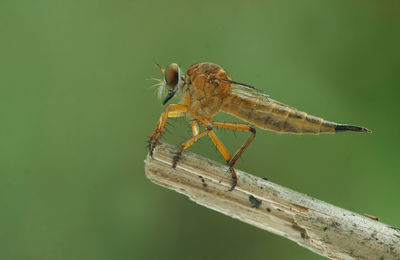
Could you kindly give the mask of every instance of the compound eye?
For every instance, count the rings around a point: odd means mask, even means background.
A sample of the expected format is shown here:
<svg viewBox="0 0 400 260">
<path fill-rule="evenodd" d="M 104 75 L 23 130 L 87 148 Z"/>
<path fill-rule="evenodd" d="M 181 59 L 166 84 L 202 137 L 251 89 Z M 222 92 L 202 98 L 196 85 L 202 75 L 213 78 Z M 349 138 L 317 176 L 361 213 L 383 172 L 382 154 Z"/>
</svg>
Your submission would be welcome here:
<svg viewBox="0 0 400 260">
<path fill-rule="evenodd" d="M 165 79 L 167 83 L 171 88 L 175 88 L 177 86 L 179 79 L 179 68 L 177 64 L 175 63 L 171 63 L 173 64 L 168 65 L 166 69 L 165 70 Z"/>
</svg>

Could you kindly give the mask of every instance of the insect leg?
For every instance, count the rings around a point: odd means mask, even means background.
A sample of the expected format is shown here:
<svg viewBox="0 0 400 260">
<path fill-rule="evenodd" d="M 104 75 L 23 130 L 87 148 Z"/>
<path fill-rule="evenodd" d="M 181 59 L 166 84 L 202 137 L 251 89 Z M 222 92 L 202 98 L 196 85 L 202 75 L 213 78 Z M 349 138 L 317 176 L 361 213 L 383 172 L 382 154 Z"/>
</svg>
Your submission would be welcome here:
<svg viewBox="0 0 400 260">
<path fill-rule="evenodd" d="M 205 136 L 213 129 L 209 128 L 208 129 L 204 131 L 199 134 L 194 136 L 188 140 L 181 144 L 181 145 L 176 155 L 174 156 L 173 161 L 173 166 L 171 167 L 175 168 L 180 157 L 183 151 L 193 145 L 196 141 Z"/>
<path fill-rule="evenodd" d="M 165 128 L 165 123 L 163 129 L 162 127 L 163 119 L 166 123 L 167 118 L 170 117 L 181 117 L 185 115 L 185 113 L 181 111 L 170 111 L 168 112 L 163 112 L 161 115 L 156 127 L 156 129 L 150 137 L 149 140 L 149 150 L 151 157 L 152 155 L 152 153 L 157 142 Z M 167 114 L 166 118 L 165 115 L 166 113 L 167 113 Z"/>
<path fill-rule="evenodd" d="M 191 121 L 191 125 L 192 129 L 193 137 L 182 144 L 179 149 L 173 160 L 173 168 L 175 168 L 177 163 L 180 158 L 182 152 L 186 149 L 193 145 L 197 140 L 206 135 L 210 132 L 212 131 L 212 125 L 210 121 L 204 117 L 200 115 L 196 115 Z M 199 122 L 203 125 L 205 126 L 206 130 L 201 133 L 200 134 L 200 129 Z"/>
<path fill-rule="evenodd" d="M 235 169 L 233 168 L 237 161 L 240 157 L 244 151 L 249 145 L 255 137 L 256 133 L 256 132 L 255 128 L 246 124 L 237 123 L 223 122 L 212 122 L 213 125 L 217 127 L 234 130 L 248 131 L 252 133 L 252 134 L 247 141 L 238 151 L 228 163 L 229 166 L 231 170 Z M 234 186 L 230 189 L 233 190 Z"/>
<path fill-rule="evenodd" d="M 188 110 L 186 105 L 178 104 L 170 104 L 165 111 L 161 115 L 156 127 L 156 129 L 150 137 L 149 140 L 149 152 L 151 157 L 154 149 L 159 139 L 165 128 L 166 123 L 168 117 L 180 117 L 184 116 L 187 111 Z M 169 110 L 174 109 L 171 111 Z"/>
<path fill-rule="evenodd" d="M 234 164 L 235 163 L 231 164 L 232 160 L 230 155 L 227 149 L 219 139 L 214 133 L 213 131 L 210 131 L 208 135 L 211 139 L 219 151 L 223 156 L 227 163 L 229 167 L 229 169 L 232 175 L 233 183 L 229 191 L 233 190 L 237 184 L 237 174 L 234 168 Z M 196 115 L 196 119 L 208 129 L 212 129 L 213 126 L 222 127 L 226 124 L 229 126 L 234 124 L 235 128 L 231 128 L 227 127 L 224 128 L 233 129 L 238 129 L 238 126 L 234 123 L 216 122 L 217 124 L 216 125 L 205 117 L 201 115 Z M 240 124 L 239 125 L 247 126 L 248 125 Z"/>
<path fill-rule="evenodd" d="M 198 135 L 200 132 L 200 128 L 198 123 L 197 120 L 193 119 L 191 122 L 191 126 L 193 135 L 194 136 Z"/>
<path fill-rule="evenodd" d="M 232 175 L 233 183 L 229 191 L 232 191 L 235 187 L 237 184 L 237 175 L 235 170 L 232 165 L 231 167 L 229 164 L 231 160 L 231 157 L 227 149 L 217 136 L 215 134 L 212 130 L 208 134 L 214 144 L 222 155 L 229 166 L 229 169 Z"/>
</svg>

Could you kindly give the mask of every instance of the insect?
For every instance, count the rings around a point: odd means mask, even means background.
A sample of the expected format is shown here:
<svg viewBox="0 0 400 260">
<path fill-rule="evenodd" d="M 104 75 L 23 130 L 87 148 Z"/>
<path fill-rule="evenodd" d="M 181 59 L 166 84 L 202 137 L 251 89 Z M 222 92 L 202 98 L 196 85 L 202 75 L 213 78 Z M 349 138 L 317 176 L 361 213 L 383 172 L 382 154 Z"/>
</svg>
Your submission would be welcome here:
<svg viewBox="0 0 400 260">
<path fill-rule="evenodd" d="M 205 136 L 209 136 L 212 141 L 224 158 L 229 168 L 233 181 L 230 191 L 234 189 L 237 184 L 237 176 L 234 166 L 240 157 L 256 136 L 256 129 L 251 125 L 239 123 L 212 121 L 212 117 L 219 112 L 222 111 L 263 129 L 281 133 L 303 134 L 308 133 L 312 134 L 341 132 L 345 131 L 364 132 L 370 133 L 370 129 L 352 125 L 335 123 L 316 117 L 274 100 L 252 86 L 232 80 L 221 66 L 208 62 L 200 62 L 190 66 L 184 75 L 176 63 L 172 63 L 164 69 L 157 64 L 164 77 L 158 82 L 159 89 L 158 93 L 160 98 L 164 92 L 168 92 L 162 104 L 164 105 L 179 91 L 182 95 L 180 104 L 169 104 L 166 109 L 161 115 L 155 130 L 149 138 L 148 149 L 151 157 L 156 145 L 165 128 L 167 119 L 171 117 L 182 117 L 186 115 L 190 118 L 190 121 L 193 137 L 182 143 L 173 159 L 173 168 L 175 168 L 183 151 L 193 145 L 196 141 Z M 215 127 L 250 132 L 250 137 L 232 157 L 227 149 L 213 131 Z M 200 125 L 204 126 L 204 130 L 200 132 Z"/>
</svg>

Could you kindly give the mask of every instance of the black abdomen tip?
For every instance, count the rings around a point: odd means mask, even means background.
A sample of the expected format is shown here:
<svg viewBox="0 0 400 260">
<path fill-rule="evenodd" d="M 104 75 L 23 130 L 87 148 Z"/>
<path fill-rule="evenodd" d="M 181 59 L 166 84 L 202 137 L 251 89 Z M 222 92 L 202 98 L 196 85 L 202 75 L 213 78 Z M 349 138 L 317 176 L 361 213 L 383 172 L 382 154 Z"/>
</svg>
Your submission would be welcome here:
<svg viewBox="0 0 400 260">
<path fill-rule="evenodd" d="M 337 124 L 336 129 L 335 127 L 335 132 L 352 131 L 357 132 L 361 132 L 372 133 L 372 131 L 364 127 L 355 126 L 351 125 L 341 124 Z"/>
</svg>

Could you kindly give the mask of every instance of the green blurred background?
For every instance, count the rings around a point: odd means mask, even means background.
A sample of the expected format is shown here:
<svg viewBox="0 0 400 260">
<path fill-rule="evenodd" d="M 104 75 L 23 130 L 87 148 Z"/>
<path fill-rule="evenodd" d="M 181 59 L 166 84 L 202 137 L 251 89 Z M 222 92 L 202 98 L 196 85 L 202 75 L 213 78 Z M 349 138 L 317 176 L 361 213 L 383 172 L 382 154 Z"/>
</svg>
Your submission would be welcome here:
<svg viewBox="0 0 400 260">
<path fill-rule="evenodd" d="M 348 133 L 334 135 L 306 136 L 281 135 L 259 130 L 256 139 L 238 163 L 238 168 L 344 208 L 363 214 L 377 215 L 385 223 L 400 227 L 399 119 L 400 53 L 400 1 L 280 1 L 170 1 L 117 1 L 1 0 L 0 8 L 0 259 L 7 259 L 241 259 L 319 259 L 323 258 L 285 239 L 199 206 L 180 194 L 154 185 L 145 177 L 144 168 L 147 138 L 152 132 L 163 109 L 149 78 L 162 76 L 153 63 L 168 64 L 175 61 L 184 69 L 197 61 L 210 61 L 222 65 L 235 80 L 253 85 L 267 92 L 273 98 L 329 120 L 366 126 L 374 131 L 372 135 Z M 173 120 L 163 140 L 177 145 L 190 135 L 187 120 Z M 221 162 L 222 158 L 207 139 L 195 145 L 191 150 Z M 249 135 L 218 131 L 222 139 L 232 149 L 236 149 Z M 226 116 L 217 116 L 222 120 L 231 120 Z"/>
</svg>

